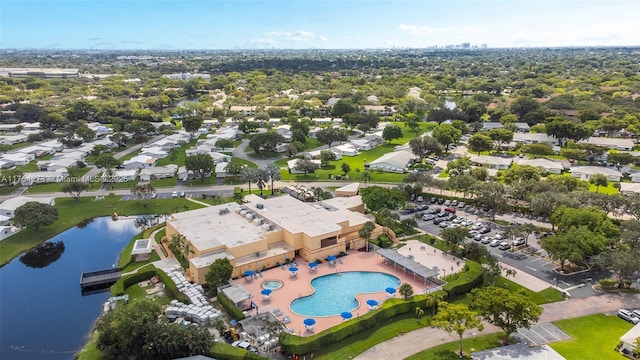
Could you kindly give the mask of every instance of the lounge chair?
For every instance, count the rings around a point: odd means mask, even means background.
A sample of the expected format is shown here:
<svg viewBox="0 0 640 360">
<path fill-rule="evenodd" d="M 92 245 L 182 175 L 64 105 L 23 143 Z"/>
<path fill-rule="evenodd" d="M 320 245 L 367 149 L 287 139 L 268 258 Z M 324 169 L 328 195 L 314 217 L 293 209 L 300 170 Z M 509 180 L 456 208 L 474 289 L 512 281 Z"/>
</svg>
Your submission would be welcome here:
<svg viewBox="0 0 640 360">
<path fill-rule="evenodd" d="M 289 317 L 288 316 L 284 316 L 282 319 L 282 322 L 285 324 L 291 323 L 291 321 Z"/>
<path fill-rule="evenodd" d="M 277 308 L 272 311 L 272 314 L 277 317 L 282 316 L 283 313 L 282 312 L 279 308 Z"/>
</svg>

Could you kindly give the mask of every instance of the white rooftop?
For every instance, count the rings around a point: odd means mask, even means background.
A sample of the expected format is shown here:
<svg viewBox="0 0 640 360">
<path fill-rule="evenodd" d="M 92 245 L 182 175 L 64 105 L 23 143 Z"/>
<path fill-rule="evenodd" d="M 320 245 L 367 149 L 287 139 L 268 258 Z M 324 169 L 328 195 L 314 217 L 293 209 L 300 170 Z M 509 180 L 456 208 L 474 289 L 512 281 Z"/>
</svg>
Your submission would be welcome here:
<svg viewBox="0 0 640 360">
<path fill-rule="evenodd" d="M 510 158 L 505 158 L 493 156 L 479 155 L 469 155 L 471 162 L 475 163 L 484 164 L 506 165 L 510 165 L 514 159 Z"/>
<path fill-rule="evenodd" d="M 631 183 L 621 182 L 620 185 L 620 190 L 623 192 L 634 192 L 640 194 L 640 183 Z"/>
<path fill-rule="evenodd" d="M 562 169 L 564 168 L 562 164 L 558 162 L 542 158 L 536 159 L 518 159 L 517 162 L 518 165 L 527 165 L 537 167 L 541 167 L 547 169 Z"/>
<path fill-rule="evenodd" d="M 569 169 L 570 173 L 590 174 L 588 175 L 598 174 L 602 174 L 607 176 L 611 176 L 622 177 L 622 173 L 620 171 L 610 168 L 606 167 L 592 166 L 576 166 Z"/>
</svg>

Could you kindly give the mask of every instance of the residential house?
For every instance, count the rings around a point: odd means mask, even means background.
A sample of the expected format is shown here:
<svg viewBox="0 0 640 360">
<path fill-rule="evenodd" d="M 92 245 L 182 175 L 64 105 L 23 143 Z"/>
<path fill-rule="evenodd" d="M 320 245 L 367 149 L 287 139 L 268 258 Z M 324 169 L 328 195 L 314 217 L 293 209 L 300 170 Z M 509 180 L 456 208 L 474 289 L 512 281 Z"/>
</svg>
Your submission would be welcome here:
<svg viewBox="0 0 640 360">
<path fill-rule="evenodd" d="M 403 173 L 415 162 L 416 156 L 412 152 L 404 150 L 387 153 L 372 162 L 363 164 L 365 168 L 371 170 L 378 170 L 386 172 Z"/>
<path fill-rule="evenodd" d="M 620 193 L 627 196 L 640 196 L 640 183 L 633 183 L 621 182 L 620 185 Z"/>
<path fill-rule="evenodd" d="M 140 170 L 136 168 L 134 169 L 117 169 L 107 170 L 103 172 L 102 177 L 104 182 L 115 183 L 119 183 L 133 181 L 137 178 Z"/>
<path fill-rule="evenodd" d="M 606 148 L 611 149 L 623 151 L 632 151 L 635 144 L 632 139 L 613 138 L 601 137 L 590 137 L 590 138 L 577 142 L 580 143 L 585 143 L 593 145 L 601 146 Z"/>
<path fill-rule="evenodd" d="M 225 178 L 227 174 L 226 167 L 227 169 L 228 162 L 219 162 L 215 164 L 215 170 L 216 178 L 221 179 L 221 178 Z"/>
<path fill-rule="evenodd" d="M 155 166 L 157 159 L 147 155 L 139 155 L 123 162 L 123 167 L 126 169 L 138 169 L 147 168 Z"/>
<path fill-rule="evenodd" d="M 484 166 L 490 169 L 501 170 L 505 170 L 510 167 L 513 160 L 512 158 L 506 158 L 493 156 L 477 155 L 470 155 L 469 157 L 472 165 L 479 166 Z"/>
<path fill-rule="evenodd" d="M 66 168 L 61 168 L 54 171 L 45 171 L 24 173 L 21 178 L 21 186 L 30 186 L 38 184 L 51 183 L 60 183 L 68 178 L 69 174 Z"/>
<path fill-rule="evenodd" d="M 520 144 L 534 144 L 539 143 L 546 144 L 551 146 L 555 146 L 559 145 L 559 144 L 556 138 L 542 133 L 515 133 L 513 138 L 513 142 Z"/>
<path fill-rule="evenodd" d="M 113 134 L 113 129 L 105 126 L 104 125 L 99 123 L 93 122 L 94 123 L 89 123 L 87 126 L 96 133 L 96 138 L 104 136 Z"/>
<path fill-rule="evenodd" d="M 21 128 L 21 124 L 0 124 L 0 133 L 19 133 Z"/>
<path fill-rule="evenodd" d="M 231 161 L 232 157 L 229 155 L 218 152 L 210 152 L 209 154 L 213 160 L 215 164 L 223 162 L 227 163 Z"/>
<path fill-rule="evenodd" d="M 483 122 L 483 130 L 488 131 L 499 128 L 504 128 L 503 124 L 499 122 Z M 524 122 L 515 122 L 514 125 L 516 129 L 516 132 L 523 133 L 527 133 L 531 130 L 528 124 Z"/>
<path fill-rule="evenodd" d="M 587 181 L 595 174 L 601 174 L 607 177 L 608 181 L 620 182 L 623 174 L 619 171 L 612 168 L 605 167 L 591 166 L 576 166 L 570 168 L 571 175 L 582 180 Z"/>
<path fill-rule="evenodd" d="M 516 159 L 518 165 L 527 165 L 544 169 L 547 172 L 553 174 L 561 174 L 564 169 L 564 167 L 561 163 L 554 161 L 542 158 L 536 159 Z"/>
<path fill-rule="evenodd" d="M 47 165 L 46 170 L 52 172 L 50 171 L 66 170 L 71 167 L 76 166 L 78 162 L 79 161 L 73 158 L 69 158 L 65 157 L 66 158 L 62 158 L 55 160 L 50 161 Z"/>
<path fill-rule="evenodd" d="M 111 149 L 119 147 L 118 146 L 118 144 L 117 144 L 108 138 L 106 137 L 95 140 L 89 144 L 93 145 L 94 147 L 97 145 L 102 145 L 106 146 Z"/>
<path fill-rule="evenodd" d="M 0 241 L 1 241 L 11 236 L 21 230 L 19 228 L 12 226 L 6 225 L 4 226 L 0 226 Z"/>
<path fill-rule="evenodd" d="M 321 150 L 316 150 L 304 153 L 304 157 L 307 159 L 321 159 L 321 152 L 325 150 L 328 150 L 333 152 L 336 156 L 336 160 L 341 160 L 342 158 L 342 154 L 334 152 L 333 151 L 332 149 L 319 149 Z"/>
<path fill-rule="evenodd" d="M 283 136 L 286 142 L 291 142 L 292 138 L 292 131 L 290 130 L 291 126 L 287 124 L 284 124 L 277 127 L 276 127 L 275 131 L 282 136 Z"/>
<path fill-rule="evenodd" d="M 148 156 L 153 158 L 157 160 L 158 159 L 164 158 L 168 156 L 169 152 L 167 149 L 153 146 L 154 147 L 148 147 L 142 148 L 139 155 L 142 156 Z"/>
<path fill-rule="evenodd" d="M 633 325 L 633 327 L 620 337 L 620 342 L 622 345 L 621 351 L 625 350 L 629 354 L 633 354 L 636 348 L 637 343 L 637 339 L 640 338 L 640 324 Z"/>
<path fill-rule="evenodd" d="M 41 146 L 50 148 L 54 150 L 53 153 L 58 152 L 64 150 L 65 146 L 61 142 L 56 139 L 57 140 L 51 140 L 39 143 L 38 145 Z"/>
<path fill-rule="evenodd" d="M 7 161 L 13 162 L 16 166 L 21 166 L 29 164 L 31 161 L 35 160 L 35 156 L 32 154 L 28 154 L 16 152 L 12 153 L 6 153 L 2 155 L 1 159 Z"/>
<path fill-rule="evenodd" d="M 319 127 L 316 127 L 312 129 L 311 128 L 308 134 L 309 138 L 317 138 L 317 132 L 323 129 Z"/>
<path fill-rule="evenodd" d="M 230 106 L 230 107 L 229 111 L 238 113 L 239 115 L 248 116 L 255 116 L 257 107 L 255 106 Z"/>
<path fill-rule="evenodd" d="M 6 170 L 15 168 L 15 163 L 12 161 L 11 161 L 4 159 L 0 159 L 0 170 Z"/>
<path fill-rule="evenodd" d="M 23 122 L 19 124 L 22 126 L 23 131 L 30 132 L 37 132 L 40 130 L 41 130 L 40 122 L 29 123 L 27 122 Z"/>
<path fill-rule="evenodd" d="M 28 136 L 24 134 L 15 134 L 17 135 L 13 135 L 3 136 L 1 140 L 0 139 L 0 144 L 5 145 L 14 145 L 19 143 L 26 142 L 28 138 Z"/>
<path fill-rule="evenodd" d="M 633 172 L 635 173 L 630 173 L 630 177 L 632 182 L 636 183 L 640 183 L 640 172 Z"/>
<path fill-rule="evenodd" d="M 139 175 L 141 181 L 148 181 L 156 179 L 161 179 L 173 177 L 176 173 L 178 169 L 178 166 L 174 164 L 170 164 L 165 166 L 156 166 L 148 168 L 144 168 L 140 170 Z"/>
<path fill-rule="evenodd" d="M 354 145 L 347 143 L 348 144 L 344 144 L 332 147 L 331 150 L 336 153 L 341 155 L 342 156 L 356 156 L 358 155 L 358 151 L 356 147 Z"/>
<path fill-rule="evenodd" d="M 38 198 L 23 196 L 18 196 L 7 200 L 0 204 L 0 215 L 6 216 L 10 218 L 14 217 L 15 210 L 21 206 L 29 202 L 37 202 L 50 205 L 55 207 L 55 198 Z"/>
<path fill-rule="evenodd" d="M 180 181 L 187 181 L 189 178 L 189 173 L 186 168 L 185 166 L 179 166 L 177 173 L 179 182 Z"/>
<path fill-rule="evenodd" d="M 372 112 L 379 116 L 391 116 L 395 113 L 395 109 L 392 107 L 380 105 L 364 105 L 363 107 L 364 111 L 362 112 L 367 113 Z"/>
<path fill-rule="evenodd" d="M 30 145 L 32 146 L 28 146 L 20 148 L 15 150 L 15 152 L 20 153 L 24 153 L 31 154 L 38 158 L 39 157 L 41 157 L 55 153 L 53 149 L 39 145 Z"/>
</svg>

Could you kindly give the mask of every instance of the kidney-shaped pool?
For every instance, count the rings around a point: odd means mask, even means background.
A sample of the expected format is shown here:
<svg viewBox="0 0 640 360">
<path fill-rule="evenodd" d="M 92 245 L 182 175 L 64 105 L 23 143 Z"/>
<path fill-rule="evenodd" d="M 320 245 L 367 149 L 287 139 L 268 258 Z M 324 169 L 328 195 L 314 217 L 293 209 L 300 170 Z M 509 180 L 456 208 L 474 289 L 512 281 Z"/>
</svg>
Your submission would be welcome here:
<svg viewBox="0 0 640 360">
<path fill-rule="evenodd" d="M 296 299 L 291 303 L 290 307 L 293 312 L 303 316 L 330 316 L 339 315 L 343 312 L 349 312 L 358 307 L 357 294 L 383 292 L 387 288 L 397 288 L 400 284 L 400 280 L 395 276 L 389 274 L 377 272 L 344 272 L 340 273 L 332 274 L 317 277 L 310 282 L 314 290 L 314 294 Z"/>
</svg>

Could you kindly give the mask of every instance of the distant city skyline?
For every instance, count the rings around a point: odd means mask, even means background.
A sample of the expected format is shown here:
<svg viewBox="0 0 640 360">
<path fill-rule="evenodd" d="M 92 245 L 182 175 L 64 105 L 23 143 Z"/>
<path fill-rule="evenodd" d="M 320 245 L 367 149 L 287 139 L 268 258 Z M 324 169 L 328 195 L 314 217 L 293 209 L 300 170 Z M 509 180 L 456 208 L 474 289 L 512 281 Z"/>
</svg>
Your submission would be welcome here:
<svg viewBox="0 0 640 360">
<path fill-rule="evenodd" d="M 484 44 L 491 48 L 595 46 L 640 46 L 640 1 L 636 0 L 450 0 L 315 0 L 208 0 L 0 0 L 0 49 L 7 49 L 184 50 L 230 49 L 360 49 L 383 48 L 422 48 L 467 43 L 478 47 Z"/>
</svg>

